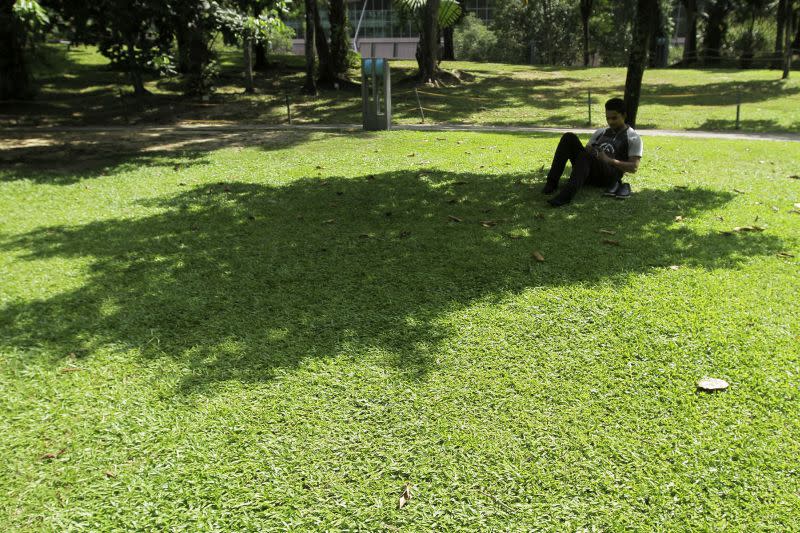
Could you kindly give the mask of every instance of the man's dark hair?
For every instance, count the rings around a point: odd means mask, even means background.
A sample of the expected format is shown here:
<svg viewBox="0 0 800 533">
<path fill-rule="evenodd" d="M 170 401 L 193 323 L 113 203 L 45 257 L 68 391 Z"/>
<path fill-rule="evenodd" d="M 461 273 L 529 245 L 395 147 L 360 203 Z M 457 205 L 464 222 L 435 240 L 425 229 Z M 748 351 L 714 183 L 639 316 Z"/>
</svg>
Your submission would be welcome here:
<svg viewBox="0 0 800 533">
<path fill-rule="evenodd" d="M 624 100 L 620 98 L 613 98 L 608 100 L 605 104 L 605 111 L 616 111 L 621 114 L 626 114 L 626 106 Z"/>
</svg>

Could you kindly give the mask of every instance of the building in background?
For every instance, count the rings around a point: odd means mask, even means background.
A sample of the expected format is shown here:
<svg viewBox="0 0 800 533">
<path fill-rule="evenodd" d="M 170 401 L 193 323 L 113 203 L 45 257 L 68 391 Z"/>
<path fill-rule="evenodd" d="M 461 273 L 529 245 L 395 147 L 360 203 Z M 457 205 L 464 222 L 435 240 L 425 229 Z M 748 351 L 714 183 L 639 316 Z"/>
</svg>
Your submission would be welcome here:
<svg viewBox="0 0 800 533">
<path fill-rule="evenodd" d="M 398 59 L 414 59 L 419 36 L 412 22 L 404 19 L 392 0 L 347 0 L 351 40 L 355 44 L 363 57 L 378 57 Z M 461 2 L 466 12 L 474 14 L 488 24 L 491 20 L 494 0 L 465 0 Z M 304 55 L 303 20 L 296 19 L 287 21 L 287 25 L 295 30 L 296 37 L 293 41 L 292 52 L 298 55 Z M 321 20 L 326 33 L 330 32 L 326 8 L 321 4 Z"/>
</svg>

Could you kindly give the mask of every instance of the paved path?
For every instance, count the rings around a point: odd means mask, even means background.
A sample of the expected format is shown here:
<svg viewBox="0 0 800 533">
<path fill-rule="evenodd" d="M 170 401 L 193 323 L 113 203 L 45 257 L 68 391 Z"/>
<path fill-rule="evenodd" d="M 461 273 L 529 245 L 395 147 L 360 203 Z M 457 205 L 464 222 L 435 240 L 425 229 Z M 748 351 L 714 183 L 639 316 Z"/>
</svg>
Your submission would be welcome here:
<svg viewBox="0 0 800 533">
<path fill-rule="evenodd" d="M 64 132 L 136 132 L 186 134 L 249 131 L 363 131 L 360 124 L 311 124 L 277 125 L 217 123 L 179 123 L 174 125 L 91 126 L 34 127 L 30 128 L 0 128 L 0 135 L 50 134 Z M 393 125 L 393 130 L 440 132 L 448 131 L 510 133 L 544 133 L 557 134 L 569 131 L 586 134 L 592 133 L 595 129 L 579 128 L 560 128 L 513 126 L 470 125 L 454 124 L 424 124 L 412 125 Z M 738 140 L 756 140 L 794 142 L 800 142 L 800 133 L 737 133 L 677 130 L 636 130 L 643 136 L 660 136 Z"/>
</svg>

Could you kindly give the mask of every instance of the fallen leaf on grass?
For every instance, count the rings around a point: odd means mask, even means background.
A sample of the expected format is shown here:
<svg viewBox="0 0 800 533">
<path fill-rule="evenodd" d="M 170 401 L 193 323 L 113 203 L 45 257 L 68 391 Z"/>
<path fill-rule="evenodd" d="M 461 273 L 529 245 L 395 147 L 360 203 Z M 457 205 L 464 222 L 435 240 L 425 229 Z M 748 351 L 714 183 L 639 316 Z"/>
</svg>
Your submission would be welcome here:
<svg viewBox="0 0 800 533">
<path fill-rule="evenodd" d="M 452 215 L 448 215 L 448 219 L 453 222 L 462 222 L 462 219 L 458 217 Z"/>
<path fill-rule="evenodd" d="M 614 235 L 617 233 L 614 231 L 605 229 L 601 229 L 600 228 L 599 233 L 609 235 Z"/>
<path fill-rule="evenodd" d="M 679 215 L 677 216 L 675 216 L 674 221 L 676 222 L 680 222 L 684 220 L 683 216 Z"/>
<path fill-rule="evenodd" d="M 766 228 L 761 226 L 755 225 L 754 226 L 750 226 L 734 227 L 732 231 L 737 232 L 761 232 L 765 230 Z"/>
<path fill-rule="evenodd" d="M 335 222 L 335 219 L 327 219 L 329 220 L 325 220 L 321 223 L 326 224 L 331 224 Z"/>
<path fill-rule="evenodd" d="M 107 478 L 116 478 L 116 474 L 110 471 L 105 471 L 104 474 Z"/>
<path fill-rule="evenodd" d="M 438 137 L 435 139 L 438 141 L 446 141 L 446 138 L 442 138 Z"/>
<path fill-rule="evenodd" d="M 535 250 L 531 252 L 531 257 L 535 259 L 538 262 L 544 262 L 545 260 L 544 256 L 537 250 Z"/>
<path fill-rule="evenodd" d="M 44 454 L 39 458 L 43 460 L 48 460 L 55 459 L 62 455 L 66 452 L 65 448 L 53 453 L 48 453 Z"/>
<path fill-rule="evenodd" d="M 61 373 L 69 373 L 81 371 L 83 370 L 82 368 L 74 367 L 64 367 L 66 368 L 62 368 L 58 371 Z"/>
<path fill-rule="evenodd" d="M 787 258 L 791 258 L 795 257 L 794 254 L 787 252 L 778 252 L 776 255 L 779 257 Z"/>
<path fill-rule="evenodd" d="M 679 270 L 680 266 L 678 265 L 671 265 L 669 268 L 674 271 Z"/>
<path fill-rule="evenodd" d="M 608 239 L 603 239 L 601 242 L 604 244 L 612 245 L 616 246 L 620 246 L 620 242 L 616 240 Z"/>
<path fill-rule="evenodd" d="M 780 209 L 776 206 L 772 206 L 771 208 L 773 211 L 778 212 L 779 210 Z"/>
<path fill-rule="evenodd" d="M 412 497 L 412 489 L 410 484 L 406 482 L 402 493 L 399 500 L 398 509 L 402 509 L 410 500 Z"/>
<path fill-rule="evenodd" d="M 733 191 L 740 194 L 745 194 L 745 191 L 744 191 L 734 188 Z"/>
<path fill-rule="evenodd" d="M 493 220 L 483 220 L 485 221 L 480 221 L 480 223 L 483 227 L 490 228 L 496 226 L 497 222 Z"/>
<path fill-rule="evenodd" d="M 414 157 L 417 155 L 414 153 L 409 153 L 411 154 L 407 154 L 407 157 Z"/>
</svg>

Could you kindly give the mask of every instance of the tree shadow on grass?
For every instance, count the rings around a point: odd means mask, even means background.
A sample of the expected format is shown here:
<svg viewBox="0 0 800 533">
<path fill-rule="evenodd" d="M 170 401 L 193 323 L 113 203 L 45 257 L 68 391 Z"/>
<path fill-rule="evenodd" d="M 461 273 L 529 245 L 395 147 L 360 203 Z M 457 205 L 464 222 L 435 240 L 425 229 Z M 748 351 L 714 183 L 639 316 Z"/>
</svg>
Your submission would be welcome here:
<svg viewBox="0 0 800 533">
<path fill-rule="evenodd" d="M 179 171 L 196 166 L 209 164 L 204 155 L 210 151 L 225 148 L 253 147 L 266 151 L 283 150 L 308 141 L 314 132 L 306 130 L 283 131 L 206 129 L 202 128 L 181 130 L 167 129 L 163 131 L 134 128 L 130 130 L 114 130 L 70 133 L 58 132 L 38 132 L 34 134 L 0 134 L 0 181 L 28 180 L 38 183 L 69 185 L 85 179 L 101 178 L 112 174 L 145 167 L 161 167 Z M 334 131 L 326 135 L 337 135 Z"/>
<path fill-rule="evenodd" d="M 182 394 L 213 387 L 220 381 L 258 382 L 272 379 L 279 369 L 289 369 L 315 358 L 347 357 L 376 358 L 363 363 L 385 365 L 403 379 L 420 380 L 436 365 L 431 354 L 453 335 L 445 315 L 481 300 L 498 301 L 531 287 L 594 283 L 610 280 L 622 284 L 628 274 L 678 264 L 712 268 L 732 268 L 752 256 L 771 254 L 787 246 L 779 237 L 768 234 L 725 235 L 695 232 L 673 221 L 676 212 L 688 217 L 723 207 L 734 195 L 706 189 L 640 191 L 626 203 L 603 199 L 588 189 L 570 209 L 544 210 L 542 197 L 524 182 L 524 175 L 488 176 L 430 170 L 393 172 L 356 178 L 302 179 L 281 187 L 236 183 L 198 188 L 150 203 L 162 212 L 134 220 L 106 220 L 76 227 L 61 226 L 42 229 L 0 243 L 0 250 L 15 254 L 19 261 L 91 257 L 85 285 L 43 299 L 12 303 L 0 309 L 1 344 L 49 356 L 39 363 L 55 366 L 70 352 L 87 355 L 103 347 L 138 350 L 144 359 L 173 358 L 189 370 L 178 386 Z M 602 243 L 601 227 L 619 231 L 620 247 Z M 531 263 L 531 250 L 541 250 L 547 261 Z"/>
</svg>

